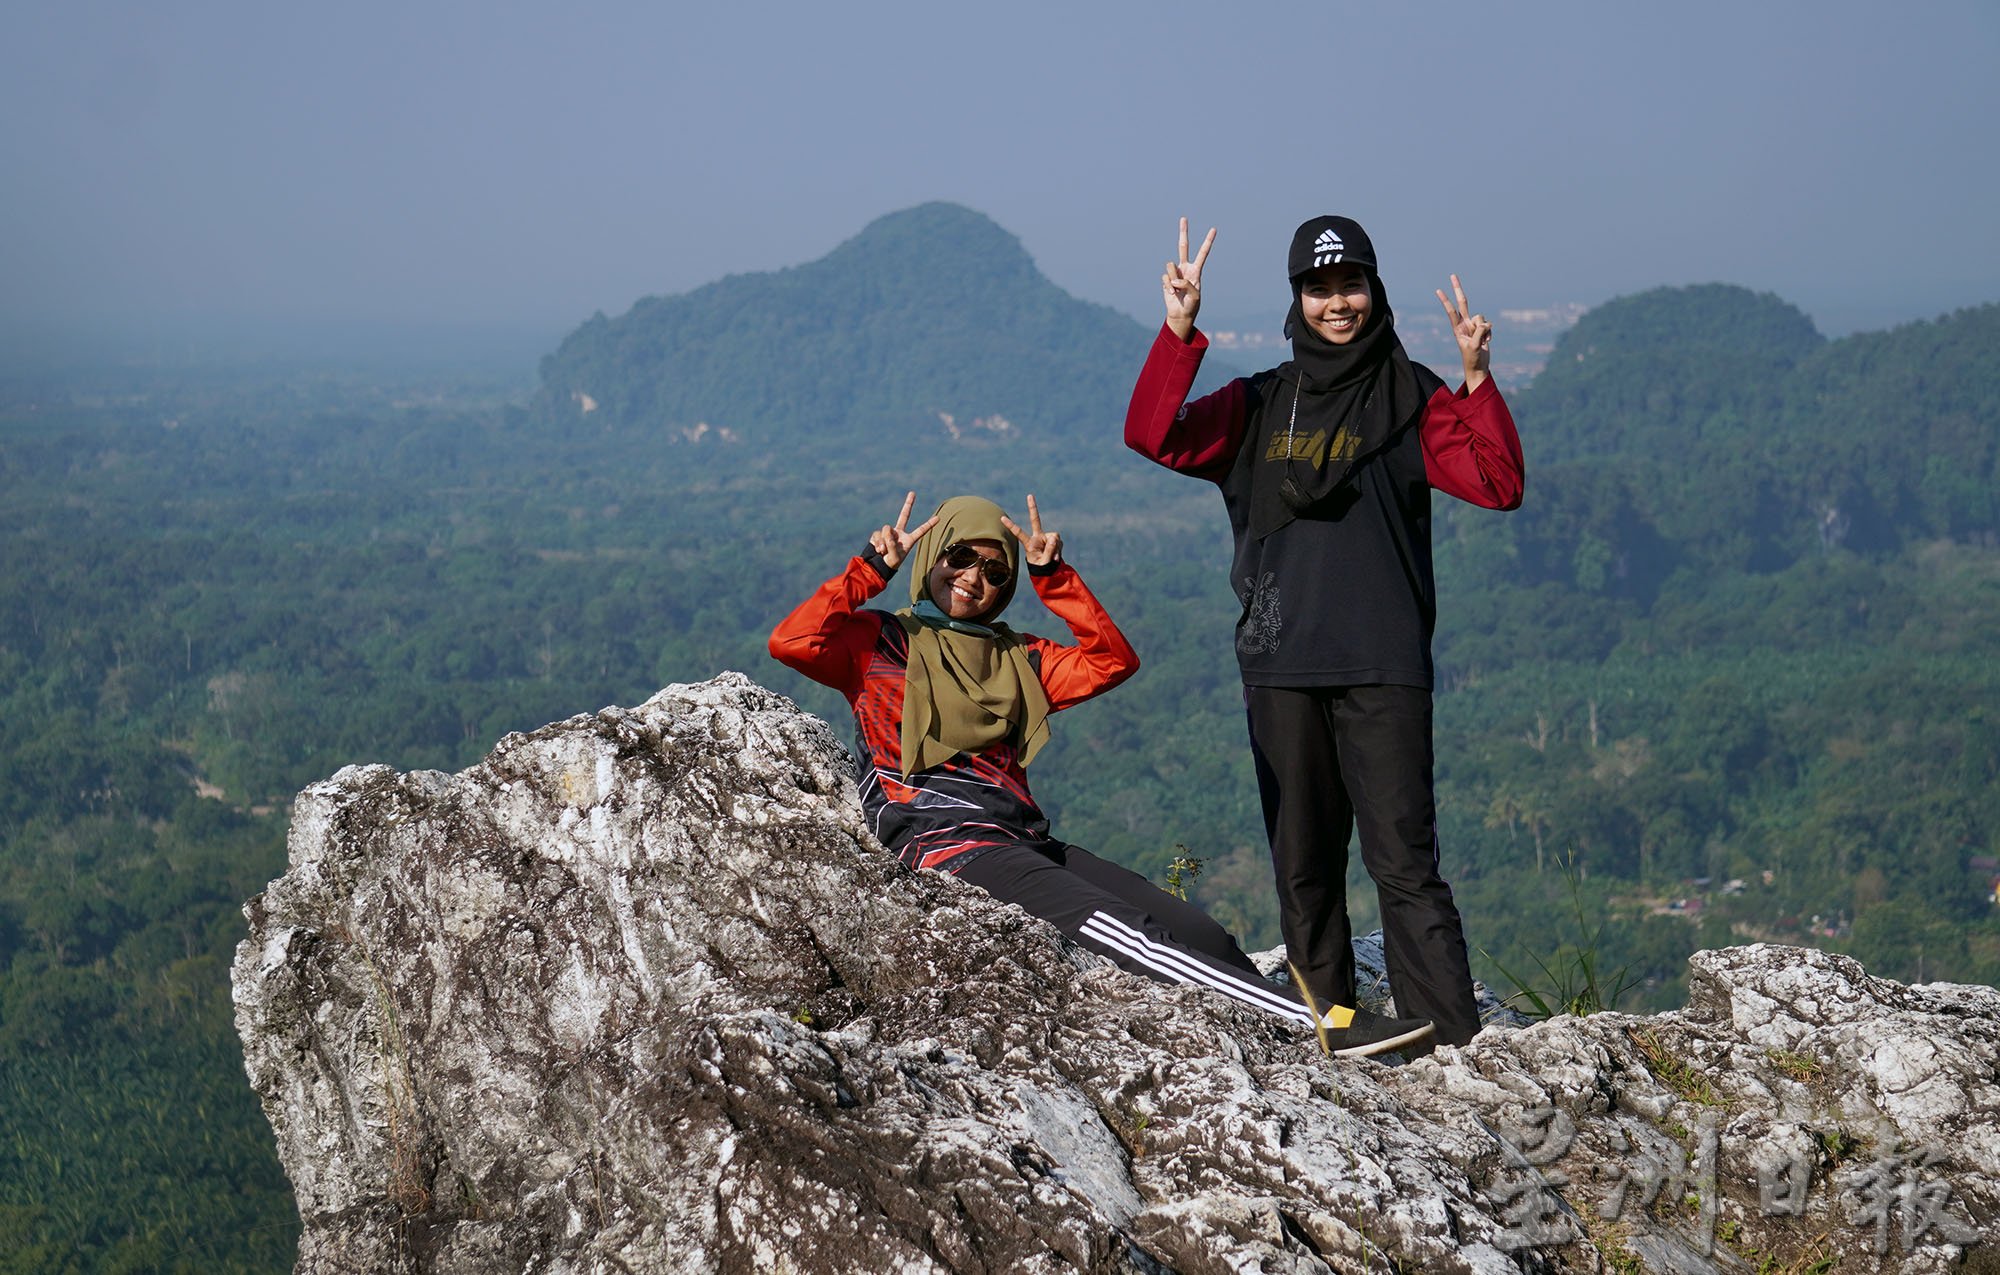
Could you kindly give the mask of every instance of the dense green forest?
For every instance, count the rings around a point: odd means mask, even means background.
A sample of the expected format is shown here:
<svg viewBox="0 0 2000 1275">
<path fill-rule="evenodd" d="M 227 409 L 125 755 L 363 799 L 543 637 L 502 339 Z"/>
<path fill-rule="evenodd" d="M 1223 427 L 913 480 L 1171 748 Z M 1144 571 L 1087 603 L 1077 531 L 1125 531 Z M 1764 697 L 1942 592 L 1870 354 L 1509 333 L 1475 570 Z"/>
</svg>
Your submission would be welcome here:
<svg viewBox="0 0 2000 1275">
<path fill-rule="evenodd" d="M 445 373 L 126 367 L 0 378 L 0 1130 L 0 1271 L 279 1271 L 291 1263 L 297 1221 L 233 1039 L 226 975 L 245 900 L 282 869 L 285 806 L 296 789 L 352 761 L 458 769 L 502 735 L 736 667 L 842 724 L 839 702 L 764 655 L 767 631 L 915 487 L 924 501 L 973 487 L 1013 504 L 1030 489 L 1146 662 L 1127 688 L 1062 716 L 1033 777 L 1062 834 L 1161 877 L 1176 853 L 1204 860 L 1196 895 L 1259 947 L 1276 940 L 1230 644 L 1226 530 L 1212 489 L 1146 466 L 1119 445 L 1123 398 L 1151 335 L 1143 325 L 1063 297 L 996 226 L 962 210 L 931 206 L 882 221 L 832 256 L 860 282 L 854 323 L 816 336 L 794 327 L 788 291 L 823 264 L 735 279 L 586 325 L 544 364 L 542 391 L 508 396 Z M 1889 977 L 2000 982 L 2000 925 L 1991 897 L 2000 843 L 2000 374 L 2000 306 L 1830 342 L 1781 300 L 1713 285 L 1625 297 L 1585 316 L 1514 404 L 1530 457 L 1528 503 L 1509 516 L 1439 503 L 1438 758 L 1445 858 L 1488 980 L 1596 932 L 1604 961 L 1638 979 L 1628 1008 L 1678 1004 L 1688 951 L 1762 938 L 1847 950 Z M 961 280 L 994 306 L 993 271 L 1018 284 L 1020 313 L 962 316 Z M 809 355 L 817 340 L 855 366 L 836 373 Z M 1015 622 L 1047 632 L 1049 617 L 1025 604 Z"/>
</svg>

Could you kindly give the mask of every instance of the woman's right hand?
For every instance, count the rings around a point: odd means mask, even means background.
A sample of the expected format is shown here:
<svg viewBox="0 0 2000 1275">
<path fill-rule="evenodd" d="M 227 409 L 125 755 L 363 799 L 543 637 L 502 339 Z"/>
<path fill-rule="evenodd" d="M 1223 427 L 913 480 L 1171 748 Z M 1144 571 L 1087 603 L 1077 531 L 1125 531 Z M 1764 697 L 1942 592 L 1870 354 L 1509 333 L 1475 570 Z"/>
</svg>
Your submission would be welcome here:
<svg viewBox="0 0 2000 1275">
<path fill-rule="evenodd" d="M 1200 305 L 1200 280 L 1203 267 L 1216 236 L 1215 227 L 1209 230 L 1192 261 L 1188 258 L 1189 238 L 1188 220 L 1182 216 L 1179 226 L 1178 260 L 1167 262 L 1162 281 L 1167 326 L 1184 342 L 1191 338 Z"/>
<path fill-rule="evenodd" d="M 913 510 L 915 494 L 913 490 L 907 494 L 896 522 L 892 525 L 884 525 L 869 536 L 870 547 L 881 555 L 886 566 L 893 571 L 901 565 L 909 550 L 938 522 L 935 514 L 914 529 L 905 530 L 907 521 Z"/>
</svg>

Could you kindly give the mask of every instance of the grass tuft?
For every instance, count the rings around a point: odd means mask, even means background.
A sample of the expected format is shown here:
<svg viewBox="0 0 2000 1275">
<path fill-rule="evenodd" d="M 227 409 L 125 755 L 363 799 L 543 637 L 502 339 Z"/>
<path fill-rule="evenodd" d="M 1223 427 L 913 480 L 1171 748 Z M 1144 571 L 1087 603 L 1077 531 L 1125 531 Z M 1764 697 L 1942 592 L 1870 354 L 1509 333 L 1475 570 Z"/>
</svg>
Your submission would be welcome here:
<svg viewBox="0 0 2000 1275">
<path fill-rule="evenodd" d="M 1675 1055 L 1650 1029 L 1628 1028 L 1626 1034 L 1644 1057 L 1649 1069 L 1668 1089 L 1683 1100 L 1705 1106 L 1718 1107 L 1725 1105 L 1704 1074 L 1686 1060 Z"/>
<path fill-rule="evenodd" d="M 1576 924 L 1577 940 L 1560 942 L 1547 960 L 1531 951 L 1529 955 L 1541 973 L 1540 981 L 1518 976 L 1490 952 L 1480 951 L 1515 989 L 1502 1002 L 1530 1018 L 1547 1019 L 1563 1013 L 1584 1016 L 1617 1008 L 1618 1001 L 1639 982 L 1628 965 L 1608 974 L 1601 969 L 1599 953 L 1604 924 L 1591 925 L 1581 896 L 1580 880 L 1575 863 L 1575 849 L 1573 845 L 1558 861 L 1570 896 L 1570 912 Z"/>
<path fill-rule="evenodd" d="M 1786 1050 L 1772 1049 L 1766 1051 L 1766 1057 L 1780 1073 L 1798 1082 L 1805 1083 L 1820 1079 L 1824 1071 L 1822 1064 L 1814 1057 Z"/>
</svg>

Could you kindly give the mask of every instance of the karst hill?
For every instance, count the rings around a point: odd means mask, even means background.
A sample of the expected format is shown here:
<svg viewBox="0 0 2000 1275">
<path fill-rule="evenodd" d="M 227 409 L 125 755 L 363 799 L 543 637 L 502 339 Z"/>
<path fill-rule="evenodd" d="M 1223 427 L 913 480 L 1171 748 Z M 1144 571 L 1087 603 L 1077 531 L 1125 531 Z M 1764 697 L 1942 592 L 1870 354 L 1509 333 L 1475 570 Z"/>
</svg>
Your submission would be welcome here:
<svg viewBox="0 0 2000 1275">
<path fill-rule="evenodd" d="M 1142 353 L 1148 330 L 1126 315 L 1072 297 L 1042 275 L 1017 239 L 980 213 L 948 203 L 928 203 L 880 218 L 818 261 L 768 272 L 730 276 L 681 295 L 644 298 L 617 319 L 599 315 L 582 325 L 543 361 L 536 414 L 551 425 L 677 431 L 724 428 L 762 448 L 801 445 L 827 433 L 843 440 L 919 428 L 934 433 L 947 418 L 957 430 L 1061 439 L 1120 420 L 1136 351 Z"/>
</svg>

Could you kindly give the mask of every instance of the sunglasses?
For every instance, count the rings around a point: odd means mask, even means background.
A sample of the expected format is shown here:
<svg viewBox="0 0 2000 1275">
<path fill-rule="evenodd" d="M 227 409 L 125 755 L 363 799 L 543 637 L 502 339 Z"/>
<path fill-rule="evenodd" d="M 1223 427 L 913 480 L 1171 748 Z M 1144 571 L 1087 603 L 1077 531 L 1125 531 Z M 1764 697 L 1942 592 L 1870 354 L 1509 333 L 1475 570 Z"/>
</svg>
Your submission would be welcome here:
<svg viewBox="0 0 2000 1275">
<path fill-rule="evenodd" d="M 970 546 L 962 542 L 953 544 L 944 550 L 940 560 L 953 572 L 959 572 L 978 564 L 983 577 L 990 586 L 997 589 L 1005 588 L 1011 578 L 1011 569 L 1003 562 L 985 557 Z"/>
</svg>

